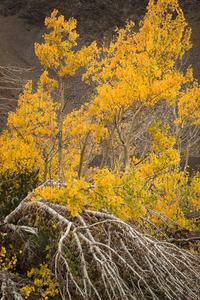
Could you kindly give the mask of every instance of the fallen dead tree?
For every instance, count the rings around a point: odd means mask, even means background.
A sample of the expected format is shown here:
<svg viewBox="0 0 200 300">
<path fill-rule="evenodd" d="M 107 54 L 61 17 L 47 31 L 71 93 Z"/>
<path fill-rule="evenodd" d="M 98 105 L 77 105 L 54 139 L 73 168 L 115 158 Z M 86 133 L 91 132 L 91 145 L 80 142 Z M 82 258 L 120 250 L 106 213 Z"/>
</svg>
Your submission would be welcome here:
<svg viewBox="0 0 200 300">
<path fill-rule="evenodd" d="M 94 211 L 86 209 L 76 217 L 72 217 L 65 205 L 64 206 L 40 199 L 39 201 L 31 202 L 34 192 L 22 201 L 17 208 L 6 217 L 1 225 L 1 230 L 12 232 L 13 236 L 17 233 L 24 241 L 24 236 L 37 235 L 37 229 L 28 225 L 35 217 L 45 219 L 50 232 L 49 222 L 59 229 L 60 234 L 56 244 L 56 249 L 51 258 L 51 268 L 55 275 L 59 292 L 62 299 L 122 299 L 126 300 L 147 299 L 200 299 L 200 277 L 199 268 L 200 258 L 168 242 L 160 241 L 147 234 L 141 233 L 138 229 L 110 214 L 105 211 Z M 1 275 L 1 299 L 6 299 L 5 292 L 5 281 Z M 12 282 L 12 289 L 19 299 L 19 290 Z M 51 180 L 40 187 L 55 185 Z M 33 251 L 30 245 L 28 250 Z"/>
</svg>

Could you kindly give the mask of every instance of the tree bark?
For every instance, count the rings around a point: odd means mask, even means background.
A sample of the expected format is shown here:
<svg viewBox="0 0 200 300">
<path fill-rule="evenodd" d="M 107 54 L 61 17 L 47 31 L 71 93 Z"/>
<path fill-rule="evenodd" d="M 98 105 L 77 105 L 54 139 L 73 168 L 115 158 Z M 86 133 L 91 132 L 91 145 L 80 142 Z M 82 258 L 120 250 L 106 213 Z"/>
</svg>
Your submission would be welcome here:
<svg viewBox="0 0 200 300">
<path fill-rule="evenodd" d="M 60 99 L 61 105 L 60 109 L 59 124 L 59 131 L 58 140 L 59 138 L 58 144 L 59 162 L 59 179 L 62 183 L 63 179 L 63 144 L 63 126 L 64 108 L 64 94 L 65 82 L 64 84 L 65 79 L 63 78 L 61 78 L 60 93 Z"/>
<path fill-rule="evenodd" d="M 144 108 L 144 104 L 143 106 L 142 104 L 136 112 L 132 119 L 128 134 L 126 140 L 125 144 L 123 145 L 124 147 L 125 163 L 125 172 L 128 173 L 130 166 L 129 150 L 131 137 L 132 134 L 136 123 L 136 121 L 139 115 L 143 109 Z"/>
<path fill-rule="evenodd" d="M 89 130 L 86 135 L 85 138 L 83 146 L 81 150 L 81 154 L 78 168 L 78 179 L 80 179 L 82 173 L 82 169 L 83 161 L 84 156 L 87 143 L 91 130 Z"/>
<path fill-rule="evenodd" d="M 109 137 L 107 143 L 103 157 L 103 158 L 101 162 L 100 169 L 103 169 L 104 168 L 106 164 L 108 159 L 108 155 L 111 143 L 116 127 L 115 123 L 114 125 L 111 132 Z"/>
</svg>

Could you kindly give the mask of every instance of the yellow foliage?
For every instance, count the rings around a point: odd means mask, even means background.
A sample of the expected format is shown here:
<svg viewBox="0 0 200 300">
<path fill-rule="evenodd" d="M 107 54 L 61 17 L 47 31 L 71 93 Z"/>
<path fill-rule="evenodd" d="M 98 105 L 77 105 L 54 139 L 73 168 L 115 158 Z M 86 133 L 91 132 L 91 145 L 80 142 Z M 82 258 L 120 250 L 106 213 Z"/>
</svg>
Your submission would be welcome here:
<svg viewBox="0 0 200 300">
<path fill-rule="evenodd" d="M 37 201 L 39 201 L 41 198 L 52 202 L 61 204 L 62 205 L 66 205 L 69 210 L 73 216 L 76 216 L 82 211 L 83 207 L 87 202 L 87 189 L 88 185 L 87 182 L 82 179 L 77 180 L 75 179 L 70 179 L 72 180 L 68 180 L 68 183 L 66 187 L 60 187 L 56 185 L 53 186 L 36 189 L 34 195 L 31 200 L 32 202 Z"/>
<path fill-rule="evenodd" d="M 148 7 L 148 11 L 142 23 L 138 33 L 133 32 L 134 23 L 131 22 L 127 24 L 126 28 L 118 31 L 118 36 L 115 41 L 111 42 L 110 47 L 101 49 L 105 58 L 99 61 L 97 56 L 96 60 L 91 62 L 90 66 L 83 78 L 89 78 L 98 84 L 98 94 L 94 100 L 95 109 L 92 105 L 92 112 L 111 121 L 119 111 L 122 106 L 126 108 L 130 105 L 134 105 L 136 108 L 142 104 L 146 106 L 153 105 L 163 97 L 168 101 L 175 101 L 175 95 L 174 90 L 178 89 L 186 79 L 183 74 L 174 68 L 177 59 L 181 59 L 183 54 L 191 47 L 190 39 L 190 29 L 188 29 L 181 9 L 180 9 L 177 1 L 166 1 L 164 0 L 155 2 L 150 0 Z M 172 18 L 173 14 L 177 16 Z M 192 79 L 188 77 L 187 80 Z"/>
<path fill-rule="evenodd" d="M 42 263 L 44 264 L 40 264 L 40 268 L 32 268 L 30 272 L 27 273 L 27 276 L 34 279 L 34 282 L 32 286 L 31 285 L 27 285 L 24 287 L 20 289 L 21 293 L 25 296 L 25 299 L 29 299 L 28 298 L 32 292 L 39 292 L 39 293 L 42 298 L 40 299 L 48 299 L 48 297 L 53 297 L 57 295 L 58 294 L 57 283 L 57 282 L 47 265 L 48 264 Z"/>
<path fill-rule="evenodd" d="M 95 51 L 96 47 L 96 42 L 92 43 L 90 47 L 82 47 L 80 51 L 75 52 L 71 49 L 78 44 L 76 41 L 79 36 L 75 30 L 77 21 L 72 18 L 68 20 L 70 21 L 65 21 L 63 14 L 57 17 L 58 11 L 54 10 L 50 17 L 45 19 L 45 24 L 47 28 L 51 30 L 49 34 L 45 34 L 44 37 L 45 43 L 41 44 L 35 43 L 35 52 L 42 64 L 49 68 L 56 70 L 57 75 L 61 78 L 65 78 L 68 76 L 73 76 L 76 70 L 81 66 L 85 65 L 90 59 L 91 54 Z"/>
<path fill-rule="evenodd" d="M 1 239 L 2 244 L 0 250 L 0 271 L 4 271 L 6 270 L 10 271 L 16 266 L 17 260 L 16 254 L 15 254 L 10 257 L 10 255 L 8 251 L 3 245 L 4 241 L 4 236 L 7 234 L 0 233 Z"/>
</svg>

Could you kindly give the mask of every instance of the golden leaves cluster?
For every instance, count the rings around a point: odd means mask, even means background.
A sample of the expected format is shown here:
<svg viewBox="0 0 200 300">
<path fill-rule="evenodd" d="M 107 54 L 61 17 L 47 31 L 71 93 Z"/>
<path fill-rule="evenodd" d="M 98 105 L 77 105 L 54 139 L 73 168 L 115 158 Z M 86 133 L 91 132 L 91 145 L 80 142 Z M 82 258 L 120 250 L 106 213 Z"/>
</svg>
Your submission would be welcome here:
<svg viewBox="0 0 200 300">
<path fill-rule="evenodd" d="M 77 21 L 72 18 L 68 20 L 70 21 L 65 21 L 63 15 L 57 17 L 58 11 L 54 10 L 50 17 L 45 19 L 45 24 L 47 28 L 51 30 L 49 34 L 45 34 L 44 37 L 45 43 L 41 44 L 35 43 L 35 52 L 39 59 L 41 63 L 47 67 L 55 70 L 59 77 L 64 78 L 74 75 L 76 70 L 81 66 L 85 65 L 90 57 L 91 54 L 95 51 L 96 47 L 96 42 L 92 43 L 89 47 L 82 47 L 81 50 L 75 52 L 72 48 L 78 45 L 76 41 L 79 36 L 75 30 Z"/>
</svg>

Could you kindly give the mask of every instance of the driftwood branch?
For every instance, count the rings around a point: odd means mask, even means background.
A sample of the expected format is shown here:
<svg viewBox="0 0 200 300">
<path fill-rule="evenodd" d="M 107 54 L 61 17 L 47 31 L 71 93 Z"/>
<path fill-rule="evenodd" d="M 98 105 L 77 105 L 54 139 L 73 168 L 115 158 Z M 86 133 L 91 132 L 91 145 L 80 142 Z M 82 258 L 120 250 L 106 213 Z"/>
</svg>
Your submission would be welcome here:
<svg viewBox="0 0 200 300">
<path fill-rule="evenodd" d="M 34 218 L 34 213 L 39 218 L 45 214 L 45 218 L 53 221 L 58 224 L 62 232 L 58 241 L 57 251 L 52 257 L 52 263 L 59 289 L 60 295 L 62 299 L 73 299 L 77 297 L 80 299 L 96 299 L 101 300 L 105 299 L 126 300 L 155 299 L 183 300 L 191 299 L 196 300 L 200 299 L 200 277 L 199 268 L 200 258 L 172 244 L 168 241 L 160 241 L 148 234 L 142 233 L 138 228 L 131 225 L 104 211 L 99 211 L 85 210 L 75 218 L 71 216 L 66 206 L 65 206 L 41 199 L 35 202 L 30 202 L 35 192 L 33 192 L 21 202 L 21 204 L 9 215 L 4 219 L 4 225 L 11 226 L 16 226 L 22 220 L 24 215 L 27 215 L 29 219 Z M 47 185 L 52 186 L 57 184 L 59 186 L 66 186 L 61 183 L 54 183 L 48 180 L 41 188 Z M 2 295 L 5 294 L 5 283 L 2 279 L 1 284 Z M 68 255 L 68 248 L 73 249 L 73 258 Z M 28 232 L 25 225 L 21 225 L 21 228 Z"/>
</svg>

